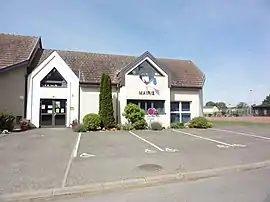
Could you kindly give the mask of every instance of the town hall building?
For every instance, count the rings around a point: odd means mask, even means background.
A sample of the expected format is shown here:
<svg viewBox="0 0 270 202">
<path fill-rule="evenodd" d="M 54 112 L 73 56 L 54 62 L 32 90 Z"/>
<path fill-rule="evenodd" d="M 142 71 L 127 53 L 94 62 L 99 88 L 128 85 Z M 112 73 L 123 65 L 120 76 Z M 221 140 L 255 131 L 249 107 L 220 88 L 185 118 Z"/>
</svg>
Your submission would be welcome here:
<svg viewBox="0 0 270 202">
<path fill-rule="evenodd" d="M 38 127 L 69 127 L 71 122 L 74 120 L 82 121 L 83 117 L 89 113 L 98 113 L 99 107 L 99 86 L 102 73 L 107 73 L 110 77 L 112 81 L 112 94 L 115 118 L 118 124 L 124 124 L 126 121 L 122 115 L 125 106 L 129 103 L 134 103 L 147 112 L 148 108 L 155 108 L 158 112 L 158 120 L 162 123 L 164 127 L 169 126 L 173 122 L 185 122 L 194 117 L 201 116 L 203 109 L 203 86 L 205 81 L 205 77 L 202 71 L 190 60 L 185 60 L 158 58 L 147 51 L 138 56 L 132 56 L 84 52 L 60 50 L 43 49 L 41 37 L 36 37 L 4 34 L 0 34 L 0 91 L 1 95 L 0 104 L 0 111 L 7 110 L 17 117 L 18 120 L 23 117 L 29 119 L 32 123 Z"/>
</svg>

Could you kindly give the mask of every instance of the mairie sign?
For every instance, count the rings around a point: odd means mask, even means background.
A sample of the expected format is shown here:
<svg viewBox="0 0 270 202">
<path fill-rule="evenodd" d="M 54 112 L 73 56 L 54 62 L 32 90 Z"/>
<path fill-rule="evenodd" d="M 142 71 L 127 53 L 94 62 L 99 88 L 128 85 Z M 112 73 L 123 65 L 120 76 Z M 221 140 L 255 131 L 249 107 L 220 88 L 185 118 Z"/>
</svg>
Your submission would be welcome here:
<svg viewBox="0 0 270 202">
<path fill-rule="evenodd" d="M 155 91 L 139 91 L 139 95 L 155 95 Z"/>
</svg>

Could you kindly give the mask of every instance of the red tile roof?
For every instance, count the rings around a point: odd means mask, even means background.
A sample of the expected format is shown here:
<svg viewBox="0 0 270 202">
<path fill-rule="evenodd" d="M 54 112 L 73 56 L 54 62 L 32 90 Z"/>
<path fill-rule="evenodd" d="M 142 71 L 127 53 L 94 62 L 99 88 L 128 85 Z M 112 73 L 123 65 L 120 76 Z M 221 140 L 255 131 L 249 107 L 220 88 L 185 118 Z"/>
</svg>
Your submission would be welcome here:
<svg viewBox="0 0 270 202">
<path fill-rule="evenodd" d="M 38 37 L 30 36 L 13 35 L 9 34 L 1 34 L 0 32 L 0 70 L 6 67 L 12 66 L 28 60 L 29 59 L 34 48 L 39 38 Z"/>
<path fill-rule="evenodd" d="M 134 56 L 128 56 L 122 55 L 104 54 L 84 52 L 68 51 L 47 49 L 43 49 L 38 53 L 40 57 L 37 57 L 34 65 L 37 66 L 43 61 L 52 53 L 56 51 L 73 71 L 76 75 L 80 77 L 80 82 L 85 83 L 99 83 L 101 78 L 101 74 L 105 72 L 109 74 L 114 84 L 118 83 L 119 79 L 117 75 L 124 67 L 133 61 L 138 57 Z M 164 64 L 168 68 L 171 73 L 171 78 L 172 86 L 177 87 L 202 87 L 204 83 L 204 75 L 200 69 L 190 60 L 165 59 L 161 58 L 156 58 L 160 64 Z"/>
</svg>

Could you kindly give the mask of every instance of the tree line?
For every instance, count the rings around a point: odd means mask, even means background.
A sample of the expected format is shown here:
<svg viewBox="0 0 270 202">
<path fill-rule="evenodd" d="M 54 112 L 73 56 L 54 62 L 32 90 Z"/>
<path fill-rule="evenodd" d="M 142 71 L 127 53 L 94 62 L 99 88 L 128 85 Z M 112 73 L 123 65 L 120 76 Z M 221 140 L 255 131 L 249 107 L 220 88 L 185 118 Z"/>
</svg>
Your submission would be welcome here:
<svg viewBox="0 0 270 202">
<path fill-rule="evenodd" d="M 220 110 L 219 115 L 225 116 L 223 115 L 239 116 L 246 115 L 251 113 L 251 106 L 245 102 L 239 102 L 235 107 L 227 106 L 225 102 L 220 102 L 208 101 L 205 106 L 210 106 L 214 107 L 215 106 Z M 260 103 L 265 106 L 270 106 L 270 94 Z"/>
</svg>

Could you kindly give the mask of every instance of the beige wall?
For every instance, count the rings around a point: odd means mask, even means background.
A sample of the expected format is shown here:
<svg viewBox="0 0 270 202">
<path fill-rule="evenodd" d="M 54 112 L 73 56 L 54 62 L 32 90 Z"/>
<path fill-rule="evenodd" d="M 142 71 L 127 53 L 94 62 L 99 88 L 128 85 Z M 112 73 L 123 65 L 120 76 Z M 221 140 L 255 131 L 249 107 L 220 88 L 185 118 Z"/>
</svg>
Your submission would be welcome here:
<svg viewBox="0 0 270 202">
<path fill-rule="evenodd" d="M 172 89 L 171 90 L 171 102 L 174 101 L 178 101 L 180 102 L 184 101 L 191 102 L 190 109 L 191 114 L 191 118 L 197 117 L 198 116 L 202 116 L 202 104 L 203 94 L 201 89 L 192 89 L 178 88 L 174 88 Z"/>
<path fill-rule="evenodd" d="M 15 116 L 23 116 L 24 112 L 24 99 L 23 101 L 25 94 L 25 79 L 26 67 L 19 67 L 3 72 L 0 73 L 0 111 L 6 110 L 10 112 Z"/>
<path fill-rule="evenodd" d="M 92 87 L 81 87 L 80 90 L 80 120 L 82 121 L 85 115 L 89 113 L 99 113 L 99 86 L 94 86 Z M 116 112 L 117 106 L 116 108 L 117 102 L 117 95 L 116 88 L 114 87 L 112 87 L 112 94 L 113 106 L 115 118 L 116 118 L 116 114 L 119 114 Z"/>
</svg>

